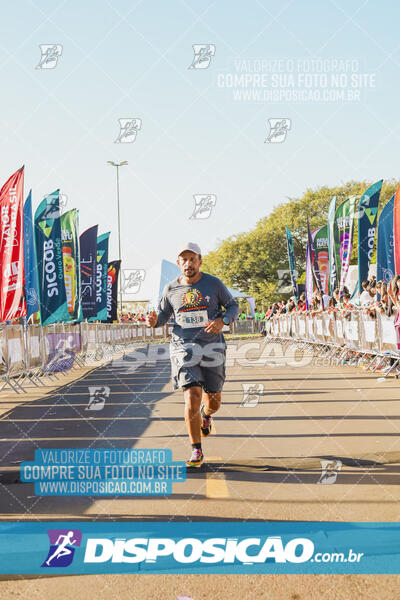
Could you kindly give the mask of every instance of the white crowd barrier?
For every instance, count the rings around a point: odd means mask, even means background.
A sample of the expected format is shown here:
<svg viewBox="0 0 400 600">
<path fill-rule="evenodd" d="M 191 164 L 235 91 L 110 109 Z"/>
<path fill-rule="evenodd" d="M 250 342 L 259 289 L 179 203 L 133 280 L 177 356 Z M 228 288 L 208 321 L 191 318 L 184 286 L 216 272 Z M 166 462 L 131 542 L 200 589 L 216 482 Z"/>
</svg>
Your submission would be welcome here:
<svg viewBox="0 0 400 600">
<path fill-rule="evenodd" d="M 250 319 L 246 320 L 242 319 L 243 320 L 237 320 L 230 324 L 230 326 L 226 326 L 223 331 L 224 332 L 228 333 L 228 332 L 236 334 L 249 334 L 259 332 L 262 330 L 264 323 L 259 321 L 255 321 L 254 319 Z"/>
<path fill-rule="evenodd" d="M 166 339 L 171 336 L 173 325 L 169 324 L 162 327 L 150 328 L 143 324 L 130 323 L 108 324 L 82 322 L 78 324 L 55 324 L 46 326 L 34 325 L 2 325 L 0 329 L 0 390 L 7 386 L 17 393 L 26 392 L 25 387 L 30 383 L 36 386 L 44 385 L 44 378 L 58 379 L 59 375 L 86 365 L 91 360 L 112 359 L 114 355 L 126 351 L 129 346 L 157 340 Z"/>
<path fill-rule="evenodd" d="M 395 326 L 395 318 L 377 312 L 375 319 L 360 311 L 352 311 L 346 317 L 337 312 L 328 314 L 322 313 L 312 316 L 295 313 L 295 314 L 275 316 L 265 322 L 265 331 L 267 336 L 281 341 L 302 343 L 311 347 L 316 346 L 351 352 L 357 357 L 365 355 L 378 359 L 392 358 L 396 362 L 392 362 L 393 368 L 400 363 L 400 341 L 399 332 Z M 378 364 L 374 363 L 374 370 L 381 364 L 382 360 Z"/>
</svg>

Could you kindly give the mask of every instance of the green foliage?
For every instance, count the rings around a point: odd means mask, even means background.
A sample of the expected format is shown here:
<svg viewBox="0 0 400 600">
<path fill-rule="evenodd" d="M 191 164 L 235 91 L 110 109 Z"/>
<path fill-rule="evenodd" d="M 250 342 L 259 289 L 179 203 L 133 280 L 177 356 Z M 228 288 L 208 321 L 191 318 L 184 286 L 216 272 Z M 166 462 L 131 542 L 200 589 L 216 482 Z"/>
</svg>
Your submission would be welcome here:
<svg viewBox="0 0 400 600">
<path fill-rule="evenodd" d="M 333 196 L 337 196 L 337 206 L 351 195 L 361 196 L 373 182 L 363 181 L 350 181 L 340 186 L 334 187 L 323 186 L 315 189 L 307 189 L 302 198 L 291 198 L 275 207 L 269 215 L 259 220 L 253 230 L 230 237 L 220 243 L 217 249 L 204 257 L 202 269 L 221 278 L 228 286 L 253 295 L 256 300 L 256 306 L 278 300 L 282 297 L 282 293 L 276 291 L 278 280 L 278 269 L 288 269 L 285 226 L 288 226 L 292 233 L 296 264 L 299 275 L 299 282 L 304 281 L 307 235 L 307 215 L 309 219 L 311 230 L 326 224 L 329 204 Z M 400 181 L 391 180 L 383 183 L 379 207 L 379 212 L 395 191 Z M 357 262 L 357 243 L 356 233 L 353 247 L 352 264 Z M 372 262 L 376 260 L 375 253 Z"/>
</svg>

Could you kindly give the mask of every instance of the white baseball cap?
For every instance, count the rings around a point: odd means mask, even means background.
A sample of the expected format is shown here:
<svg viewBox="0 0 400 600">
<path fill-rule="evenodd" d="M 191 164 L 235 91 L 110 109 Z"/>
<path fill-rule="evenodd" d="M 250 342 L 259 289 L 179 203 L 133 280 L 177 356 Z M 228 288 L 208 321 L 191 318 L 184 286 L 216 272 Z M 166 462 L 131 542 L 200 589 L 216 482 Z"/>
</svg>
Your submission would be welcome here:
<svg viewBox="0 0 400 600">
<path fill-rule="evenodd" d="M 196 254 L 201 255 L 201 250 L 197 243 L 191 242 L 186 242 L 183 246 L 179 247 L 181 248 L 179 252 L 178 251 L 178 256 L 187 250 L 195 253 Z"/>
</svg>

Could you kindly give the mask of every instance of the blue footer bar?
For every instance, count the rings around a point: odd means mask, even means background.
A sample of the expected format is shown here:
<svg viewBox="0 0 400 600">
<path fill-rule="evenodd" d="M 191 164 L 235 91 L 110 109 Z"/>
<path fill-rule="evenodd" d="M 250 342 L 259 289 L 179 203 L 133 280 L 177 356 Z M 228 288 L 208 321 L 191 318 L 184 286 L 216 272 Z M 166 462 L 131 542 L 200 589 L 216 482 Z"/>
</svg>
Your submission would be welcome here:
<svg viewBox="0 0 400 600">
<path fill-rule="evenodd" d="M 348 523 L 314 522 L 277 523 L 261 522 L 91 522 L 4 522 L 0 522 L 0 574 L 70 574 L 143 573 L 147 574 L 176 573 L 198 574 L 207 573 L 246 574 L 295 573 L 348 574 L 353 573 L 400 574 L 400 523 Z"/>
</svg>

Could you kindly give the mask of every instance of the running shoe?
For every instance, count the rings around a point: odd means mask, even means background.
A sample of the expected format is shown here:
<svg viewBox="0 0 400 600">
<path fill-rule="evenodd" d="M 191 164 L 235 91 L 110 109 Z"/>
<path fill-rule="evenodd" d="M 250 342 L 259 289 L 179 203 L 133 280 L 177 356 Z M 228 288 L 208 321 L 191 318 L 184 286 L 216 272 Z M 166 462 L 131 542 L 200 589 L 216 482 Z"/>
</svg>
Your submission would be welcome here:
<svg viewBox="0 0 400 600">
<path fill-rule="evenodd" d="M 210 435 L 212 431 L 213 424 L 211 416 L 206 416 L 204 412 L 205 408 L 203 404 L 202 404 L 200 408 L 201 415 L 202 419 L 201 428 L 201 433 L 203 437 L 206 437 Z"/>
<path fill-rule="evenodd" d="M 186 462 L 187 467 L 191 467 L 198 468 L 203 464 L 204 460 L 204 456 L 202 450 L 197 448 L 193 448 L 191 458 L 188 460 Z"/>
</svg>

